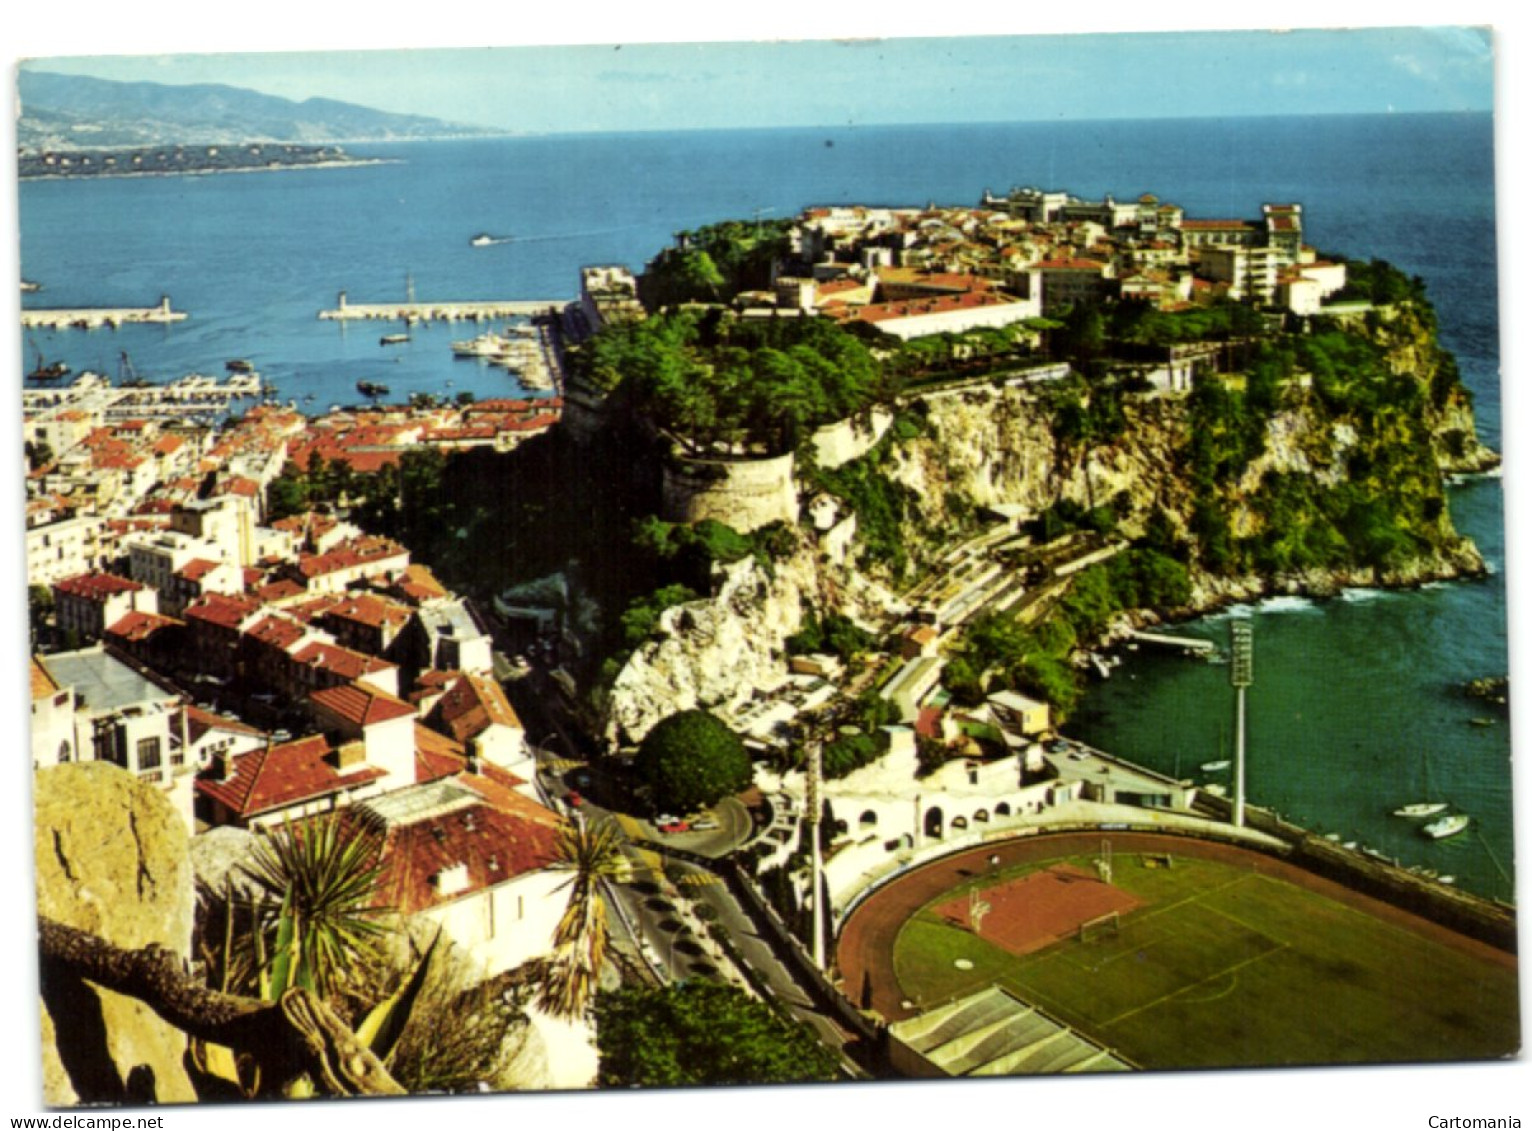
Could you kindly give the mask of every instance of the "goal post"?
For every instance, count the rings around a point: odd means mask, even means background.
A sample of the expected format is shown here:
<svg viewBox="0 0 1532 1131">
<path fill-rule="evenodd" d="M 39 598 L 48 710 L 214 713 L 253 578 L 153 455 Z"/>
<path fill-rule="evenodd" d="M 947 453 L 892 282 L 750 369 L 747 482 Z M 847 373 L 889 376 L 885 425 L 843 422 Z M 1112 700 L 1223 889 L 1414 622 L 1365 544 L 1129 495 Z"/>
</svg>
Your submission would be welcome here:
<svg viewBox="0 0 1532 1131">
<path fill-rule="evenodd" d="M 1079 942 L 1086 943 L 1109 937 L 1115 938 L 1120 936 L 1120 914 L 1116 910 L 1081 922 L 1076 929 L 1076 937 Z"/>
</svg>

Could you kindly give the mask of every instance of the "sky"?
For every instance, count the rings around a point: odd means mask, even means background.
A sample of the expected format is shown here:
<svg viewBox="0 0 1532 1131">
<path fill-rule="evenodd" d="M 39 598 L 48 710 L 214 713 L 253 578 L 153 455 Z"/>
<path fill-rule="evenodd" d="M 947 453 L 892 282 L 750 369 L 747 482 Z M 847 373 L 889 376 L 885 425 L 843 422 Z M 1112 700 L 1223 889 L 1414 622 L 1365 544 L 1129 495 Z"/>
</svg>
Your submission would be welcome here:
<svg viewBox="0 0 1532 1131">
<path fill-rule="evenodd" d="M 0 48 L 9 64 L 46 57 L 48 69 L 168 82 L 220 81 L 293 98 L 321 95 L 385 109 L 532 132 L 763 125 L 1331 112 L 1485 109 L 1496 106 L 1501 201 L 1529 199 L 1524 173 L 1526 8 L 1511 0 L 1390 0 L 1288 0 L 1279 6 L 1096 0 L 1088 5 L 825 4 L 822 0 L 771 0 L 763 4 L 662 0 L 517 5 L 501 0 L 458 0 L 449 7 L 284 0 L 212 5 L 205 0 L 78 0 L 65 6 L 25 0 L 6 15 Z M 760 1092 L 660 1093 L 368 1105 L 368 1123 L 413 1127 L 423 1117 L 470 1125 L 617 1122 L 629 1130 L 701 1125 L 726 1115 L 732 1131 L 802 1126 L 901 1128 L 975 1122 L 1156 1129 L 1428 1128 L 1454 1116 L 1516 1116 L 1532 1128 L 1532 1064 L 1488 1065 L 1345 1071 L 1178 1074 L 1114 1081 L 1034 1080 L 952 1086 L 927 1084 Z M 1530 411 L 1519 389 L 1521 277 L 1532 254 L 1517 208 L 1501 209 L 1509 565 L 1528 560 L 1522 531 L 1531 528 L 1515 424 Z M 2 1000 L 22 1042 L 0 1064 L 4 1115 L 36 1112 L 35 968 L 24 929 L 4 933 L 11 972 Z M 31 907 L 30 866 L 31 842 L 26 814 L 29 768 L 15 750 L 0 772 L 9 836 L 0 865 L 7 908 Z M 268 1107 L 166 1112 L 170 1131 L 262 1126 L 278 1114 Z M 1519 674 L 1532 627 L 1520 580 L 1512 596 L 1512 668 Z M 24 617 L 20 537 L 15 539 L 0 584 L 14 598 L 12 624 Z M 319 1127 L 337 1114 L 333 1106 L 283 1108 L 282 1123 Z M 15 320 L 0 326 L 0 352 L 20 374 Z M 0 228 L 16 232 L 13 175 L 4 178 Z M 10 467 L 21 466 L 19 419 L 0 435 Z M 0 269 L 17 276 L 15 239 L 0 239 Z M 1529 788 L 1521 780 L 1517 815 L 1527 843 Z M 25 718 L 19 655 L 11 714 Z M 14 153 L 13 120 L 0 114 L 0 140 Z M 1268 34 L 1271 26 L 1357 30 Z M 1077 40 L 1062 33 L 1146 33 Z"/>
<path fill-rule="evenodd" d="M 905 37 L 749 42 L 607 44 L 439 49 L 48 57 L 27 64 L 35 69 L 133 81 L 230 84 L 297 100 L 319 95 L 390 111 L 521 132 L 546 133 L 702 128 L 1232 115 L 1489 110 L 1493 106 L 1494 69 L 1491 33 L 1483 27 L 1404 27 L 1278 32 L 1259 30 L 1086 35 Z"/>
</svg>

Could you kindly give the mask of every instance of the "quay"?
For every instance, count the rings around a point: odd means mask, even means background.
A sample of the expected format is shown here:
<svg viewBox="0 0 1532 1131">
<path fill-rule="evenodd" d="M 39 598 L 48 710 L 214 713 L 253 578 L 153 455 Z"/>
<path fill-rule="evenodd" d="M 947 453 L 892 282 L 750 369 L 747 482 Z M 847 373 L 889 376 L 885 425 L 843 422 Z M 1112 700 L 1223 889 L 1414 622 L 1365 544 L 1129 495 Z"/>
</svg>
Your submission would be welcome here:
<svg viewBox="0 0 1532 1131">
<path fill-rule="evenodd" d="M 1212 656 L 1216 650 L 1216 645 L 1210 640 L 1137 631 L 1130 633 L 1130 639 L 1142 643 L 1175 649 L 1199 656 Z"/>
<path fill-rule="evenodd" d="M 24 329 L 93 329 L 107 327 L 115 329 L 124 324 L 137 323 L 171 323 L 185 320 L 188 316 L 185 312 L 173 310 L 169 296 L 163 296 L 157 306 L 145 308 L 64 308 L 21 310 L 21 324 Z"/>
<path fill-rule="evenodd" d="M 108 377 L 86 372 L 70 386 L 56 389 L 27 389 L 23 391 L 23 411 L 26 416 L 46 420 L 68 411 L 80 410 L 99 415 L 103 420 L 213 418 L 227 414 L 236 400 L 259 400 L 265 391 L 261 377 L 255 373 L 232 375 L 224 379 L 193 374 L 160 385 L 114 386 Z"/>
<path fill-rule="evenodd" d="M 355 304 L 349 302 L 345 291 L 339 293 L 337 307 L 319 312 L 318 319 L 334 321 L 373 320 L 397 321 L 409 324 L 436 321 L 448 322 L 496 320 L 533 316 L 563 309 L 572 300 L 566 299 L 465 301 L 415 301 Z"/>
</svg>

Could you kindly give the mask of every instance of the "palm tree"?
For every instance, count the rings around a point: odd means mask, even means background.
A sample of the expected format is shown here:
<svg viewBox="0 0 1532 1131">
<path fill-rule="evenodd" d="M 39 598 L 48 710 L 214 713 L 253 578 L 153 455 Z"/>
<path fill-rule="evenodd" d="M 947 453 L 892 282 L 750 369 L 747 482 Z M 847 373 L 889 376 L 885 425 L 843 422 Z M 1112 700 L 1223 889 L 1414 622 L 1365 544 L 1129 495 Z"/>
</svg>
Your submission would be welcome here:
<svg viewBox="0 0 1532 1131">
<path fill-rule="evenodd" d="M 582 822 L 561 827 L 558 844 L 559 857 L 552 867 L 574 873 L 561 887 L 570 889 L 567 905 L 553 933 L 554 952 L 537 1000 L 540 1008 L 553 1015 L 571 1019 L 581 1015 L 596 988 L 609 937 L 608 917 L 600 882 L 607 879 L 624 880 L 630 875 L 630 864 L 623 852 L 621 838 L 615 823 L 607 821 L 587 825 Z"/>
<path fill-rule="evenodd" d="M 374 889 L 381 870 L 381 837 L 364 827 L 344 823 L 333 813 L 301 823 L 288 825 L 256 846 L 250 873 L 264 894 L 279 905 L 274 917 L 260 917 L 255 934 L 263 997 L 274 1001 L 290 986 L 303 986 L 328 999 L 347 983 L 349 971 L 356 969 L 362 960 L 375 957 L 375 943 L 386 929 L 377 918 L 384 910 L 373 905 Z"/>
</svg>

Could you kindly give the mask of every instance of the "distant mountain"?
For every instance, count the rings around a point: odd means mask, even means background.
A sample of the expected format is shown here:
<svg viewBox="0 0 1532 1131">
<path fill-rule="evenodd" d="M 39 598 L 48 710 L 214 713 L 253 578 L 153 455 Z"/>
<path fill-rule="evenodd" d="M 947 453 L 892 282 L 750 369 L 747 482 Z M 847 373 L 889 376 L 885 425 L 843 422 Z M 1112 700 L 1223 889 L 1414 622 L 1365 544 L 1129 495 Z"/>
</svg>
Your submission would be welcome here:
<svg viewBox="0 0 1532 1131">
<path fill-rule="evenodd" d="M 420 116 L 394 114 L 329 99 L 313 98 L 300 102 L 221 84 L 175 85 L 141 82 L 121 82 L 23 69 L 19 77 L 21 112 L 17 127 L 18 147 L 24 152 L 252 142 L 321 143 L 403 140 L 437 137 L 489 136 L 499 131 Z"/>
</svg>

